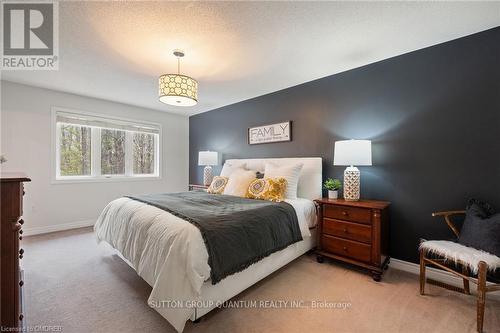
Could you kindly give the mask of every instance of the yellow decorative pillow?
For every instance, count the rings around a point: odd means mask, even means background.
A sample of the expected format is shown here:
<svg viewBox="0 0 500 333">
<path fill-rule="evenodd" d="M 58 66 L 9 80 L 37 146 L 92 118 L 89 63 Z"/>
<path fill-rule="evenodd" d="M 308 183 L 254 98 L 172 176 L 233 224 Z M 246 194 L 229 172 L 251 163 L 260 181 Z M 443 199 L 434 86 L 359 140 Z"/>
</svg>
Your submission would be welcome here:
<svg viewBox="0 0 500 333">
<path fill-rule="evenodd" d="M 278 178 L 272 178 L 256 179 L 250 183 L 247 191 L 246 198 L 256 199 L 267 200 L 275 202 L 279 202 L 284 201 L 287 184 L 287 179 L 280 177 Z"/>
<path fill-rule="evenodd" d="M 211 184 L 207 190 L 208 193 L 215 194 L 222 194 L 227 184 L 229 178 L 227 177 L 219 176 L 215 176 L 213 179 Z"/>
</svg>

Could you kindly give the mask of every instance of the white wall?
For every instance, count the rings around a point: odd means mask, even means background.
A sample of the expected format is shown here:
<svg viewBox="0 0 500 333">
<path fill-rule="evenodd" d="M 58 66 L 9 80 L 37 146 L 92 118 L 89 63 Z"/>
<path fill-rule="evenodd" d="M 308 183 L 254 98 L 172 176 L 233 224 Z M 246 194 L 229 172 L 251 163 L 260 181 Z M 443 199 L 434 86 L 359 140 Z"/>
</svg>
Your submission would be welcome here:
<svg viewBox="0 0 500 333">
<path fill-rule="evenodd" d="M 33 181 L 25 185 L 25 204 L 24 208 L 25 230 L 27 234 L 59 230 L 74 226 L 92 225 L 107 202 L 124 195 L 159 192 L 186 191 L 188 183 L 188 117 L 180 116 L 118 103 L 9 82 L 1 80 L 1 152 L 9 160 L 2 165 L 2 171 L 24 171 Z M 154 180 L 67 184 L 51 184 L 51 109 L 54 106 L 62 107 L 101 114 L 160 123 L 162 127 L 162 143 L 161 147 L 162 163 L 162 178 Z"/>
</svg>

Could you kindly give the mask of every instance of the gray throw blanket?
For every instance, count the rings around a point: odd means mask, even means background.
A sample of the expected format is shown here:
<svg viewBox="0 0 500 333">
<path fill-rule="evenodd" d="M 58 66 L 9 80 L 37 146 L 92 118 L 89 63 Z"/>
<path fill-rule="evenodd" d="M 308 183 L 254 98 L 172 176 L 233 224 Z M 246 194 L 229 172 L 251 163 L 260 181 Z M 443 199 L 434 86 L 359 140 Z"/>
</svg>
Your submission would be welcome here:
<svg viewBox="0 0 500 333">
<path fill-rule="evenodd" d="M 275 252 L 285 248 L 294 243 L 302 240 L 300 229 L 294 208 L 286 202 L 275 203 L 270 201 L 247 199 L 234 196 L 209 194 L 205 192 L 192 191 L 194 192 L 169 193 L 135 196 L 129 196 L 129 198 L 157 207 L 185 220 L 198 227 L 204 240 L 209 255 L 208 263 L 211 268 L 211 280 L 213 285 L 228 276 L 242 270 Z"/>
</svg>

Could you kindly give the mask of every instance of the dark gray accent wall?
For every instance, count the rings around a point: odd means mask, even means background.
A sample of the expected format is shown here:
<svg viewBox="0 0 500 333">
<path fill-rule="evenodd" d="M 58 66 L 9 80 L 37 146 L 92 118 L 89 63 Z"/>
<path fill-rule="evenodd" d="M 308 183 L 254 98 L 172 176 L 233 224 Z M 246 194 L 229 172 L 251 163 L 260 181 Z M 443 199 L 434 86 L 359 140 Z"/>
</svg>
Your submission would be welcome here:
<svg viewBox="0 0 500 333">
<path fill-rule="evenodd" d="M 433 211 L 464 208 L 467 198 L 474 197 L 489 201 L 500 209 L 500 27 L 310 82 L 190 117 L 190 182 L 201 182 L 203 170 L 197 164 L 197 153 L 201 150 L 214 150 L 223 154 L 223 159 L 234 158 L 293 157 L 320 156 L 324 159 L 323 176 L 342 178 L 344 168 L 332 166 L 334 140 L 351 138 L 372 140 L 373 166 L 360 168 L 362 173 L 361 197 L 391 201 L 391 256 L 404 260 L 417 261 L 417 247 L 420 238 L 449 238 L 453 236 L 440 220 L 430 217 Z M 293 142 L 249 146 L 247 142 L 247 127 L 293 120 Z"/>
</svg>

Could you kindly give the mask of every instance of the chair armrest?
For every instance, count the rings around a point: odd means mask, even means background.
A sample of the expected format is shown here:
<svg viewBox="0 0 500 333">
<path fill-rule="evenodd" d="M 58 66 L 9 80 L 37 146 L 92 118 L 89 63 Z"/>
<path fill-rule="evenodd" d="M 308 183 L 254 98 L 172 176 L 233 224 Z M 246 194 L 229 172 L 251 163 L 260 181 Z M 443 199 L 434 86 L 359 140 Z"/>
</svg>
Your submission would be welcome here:
<svg viewBox="0 0 500 333">
<path fill-rule="evenodd" d="M 438 212 L 432 213 L 432 217 L 438 216 L 442 216 L 448 226 L 456 236 L 457 237 L 459 237 L 460 232 L 453 222 L 450 220 L 450 216 L 457 215 L 464 215 L 466 212 L 463 210 L 456 210 L 454 211 L 450 211 Z"/>
<path fill-rule="evenodd" d="M 450 211 L 436 212 L 432 213 L 432 215 L 433 217 L 438 216 L 444 216 L 459 215 L 464 214 L 467 212 L 464 210 L 458 210 L 454 211 Z"/>
</svg>

